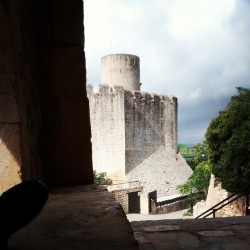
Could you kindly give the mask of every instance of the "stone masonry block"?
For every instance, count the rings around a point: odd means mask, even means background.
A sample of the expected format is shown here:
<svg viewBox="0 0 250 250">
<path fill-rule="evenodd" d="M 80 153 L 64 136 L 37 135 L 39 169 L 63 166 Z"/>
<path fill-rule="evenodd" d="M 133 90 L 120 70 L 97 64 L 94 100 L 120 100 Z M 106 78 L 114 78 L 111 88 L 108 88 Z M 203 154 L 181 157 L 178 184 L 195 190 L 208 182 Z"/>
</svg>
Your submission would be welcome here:
<svg viewBox="0 0 250 250">
<path fill-rule="evenodd" d="M 19 121 L 19 117 L 18 112 L 16 100 L 14 96 L 6 95 L 0 95 L 0 123 L 16 123 Z"/>
<path fill-rule="evenodd" d="M 82 97 L 86 91 L 86 87 L 84 85 L 85 81 L 83 71 L 84 73 L 84 64 L 82 52 L 82 48 L 80 46 L 76 47 L 70 46 L 72 47 L 56 47 L 58 48 L 51 47 L 47 47 L 44 51 L 44 58 L 45 62 L 44 64 L 46 68 L 45 71 L 48 74 L 45 76 L 46 82 L 50 83 L 48 85 L 52 92 L 54 96 L 75 96 Z"/>
<path fill-rule="evenodd" d="M 1 192 L 21 181 L 21 161 L 20 142 L 19 127 L 17 124 L 13 125 L 4 124 L 0 124 L 0 153 L 1 157 L 0 162 L 0 192 Z"/>
</svg>

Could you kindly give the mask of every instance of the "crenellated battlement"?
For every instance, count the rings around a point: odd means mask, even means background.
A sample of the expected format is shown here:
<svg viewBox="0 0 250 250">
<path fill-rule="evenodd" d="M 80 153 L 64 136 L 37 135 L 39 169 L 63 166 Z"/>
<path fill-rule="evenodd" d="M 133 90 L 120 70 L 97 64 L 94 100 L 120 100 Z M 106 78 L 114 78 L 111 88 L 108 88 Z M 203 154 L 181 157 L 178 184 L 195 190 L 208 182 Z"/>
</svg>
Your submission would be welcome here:
<svg viewBox="0 0 250 250">
<path fill-rule="evenodd" d="M 150 103 L 148 102 L 159 102 L 163 103 L 167 105 L 168 103 L 177 104 L 177 98 L 173 96 L 164 95 L 160 95 L 155 93 L 144 92 L 136 91 L 129 91 L 125 90 L 125 95 L 132 98 L 134 101 Z"/>
<path fill-rule="evenodd" d="M 124 92 L 124 88 L 121 86 L 113 86 L 106 84 L 100 84 L 97 92 L 94 92 L 94 89 L 92 84 L 87 84 L 86 86 L 87 94 L 88 98 L 95 97 L 93 98 L 98 98 L 98 96 L 103 96 L 112 98 L 122 92 Z"/>
<path fill-rule="evenodd" d="M 106 84 L 100 84 L 97 92 L 94 92 L 94 89 L 92 84 L 87 84 L 86 86 L 87 94 L 89 98 L 98 98 L 99 96 L 103 96 L 113 98 L 121 93 L 126 96 L 127 101 L 128 100 L 130 99 L 137 103 L 141 102 L 150 103 L 150 102 L 155 103 L 162 103 L 166 105 L 170 104 L 177 105 L 177 99 L 175 96 L 169 95 L 160 95 L 155 93 L 143 92 L 134 90 L 130 91 L 131 90 L 125 90 L 124 87 L 120 86 L 113 86 Z"/>
</svg>

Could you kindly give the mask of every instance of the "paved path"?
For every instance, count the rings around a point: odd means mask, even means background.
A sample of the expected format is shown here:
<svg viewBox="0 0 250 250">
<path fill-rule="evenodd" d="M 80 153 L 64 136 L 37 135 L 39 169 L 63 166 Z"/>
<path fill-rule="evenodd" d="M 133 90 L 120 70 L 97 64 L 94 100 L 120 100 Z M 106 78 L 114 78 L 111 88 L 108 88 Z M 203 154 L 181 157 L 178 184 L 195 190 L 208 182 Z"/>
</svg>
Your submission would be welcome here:
<svg viewBox="0 0 250 250">
<path fill-rule="evenodd" d="M 183 216 L 183 211 L 179 211 L 175 212 L 162 214 L 151 215 L 137 214 L 128 214 L 126 215 L 128 220 L 131 222 L 134 221 L 140 221 L 153 220 L 157 220 L 174 219 L 180 219 L 191 218 L 189 217 Z"/>
<path fill-rule="evenodd" d="M 131 224 L 135 237 L 138 241 L 140 250 L 216 250 L 250 250 L 250 216 L 246 216 L 244 217 L 212 218 L 204 219 L 176 219 L 154 220 L 132 221 Z"/>
</svg>

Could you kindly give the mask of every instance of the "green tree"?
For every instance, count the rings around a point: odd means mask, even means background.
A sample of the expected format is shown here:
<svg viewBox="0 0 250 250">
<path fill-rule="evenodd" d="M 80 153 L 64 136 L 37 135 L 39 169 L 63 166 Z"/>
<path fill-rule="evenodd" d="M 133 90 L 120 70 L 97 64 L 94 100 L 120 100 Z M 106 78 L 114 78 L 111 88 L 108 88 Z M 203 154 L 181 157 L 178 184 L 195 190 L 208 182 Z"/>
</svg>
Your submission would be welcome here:
<svg viewBox="0 0 250 250">
<path fill-rule="evenodd" d="M 189 195 L 190 200 L 197 200 L 201 195 L 201 194 L 205 196 L 207 195 L 208 188 L 210 180 L 211 172 L 211 166 L 209 162 L 207 161 L 202 161 L 194 170 L 192 175 L 188 180 L 187 182 L 183 184 L 178 186 L 178 188 L 182 194 L 187 195 Z"/>
<path fill-rule="evenodd" d="M 191 147 L 184 144 L 178 144 L 178 150 L 186 161 L 189 166 L 193 169 L 195 168 L 194 158 L 195 152 L 196 151 L 194 147 L 193 146 Z"/>
<path fill-rule="evenodd" d="M 212 164 L 212 172 L 222 184 L 222 187 L 229 191 L 233 192 L 238 191 L 243 188 L 250 188 L 250 89 L 237 87 L 238 95 L 232 97 L 225 110 L 221 111 L 218 116 L 211 121 L 209 125 L 205 136 L 208 144 L 208 152 L 210 160 Z"/>
<path fill-rule="evenodd" d="M 207 145 L 204 141 L 204 143 L 200 143 L 195 145 L 195 152 L 193 160 L 195 164 L 195 167 L 193 173 L 186 183 L 182 184 L 177 187 L 180 192 L 185 195 L 188 195 L 190 200 L 194 201 L 198 200 L 201 195 L 206 196 L 207 194 L 209 184 L 211 175 L 211 165 L 207 157 Z"/>
<path fill-rule="evenodd" d="M 112 181 L 111 179 L 107 177 L 107 173 L 105 172 L 103 172 L 97 173 L 96 170 L 93 171 L 94 175 L 94 183 L 98 185 L 112 185 Z"/>
</svg>

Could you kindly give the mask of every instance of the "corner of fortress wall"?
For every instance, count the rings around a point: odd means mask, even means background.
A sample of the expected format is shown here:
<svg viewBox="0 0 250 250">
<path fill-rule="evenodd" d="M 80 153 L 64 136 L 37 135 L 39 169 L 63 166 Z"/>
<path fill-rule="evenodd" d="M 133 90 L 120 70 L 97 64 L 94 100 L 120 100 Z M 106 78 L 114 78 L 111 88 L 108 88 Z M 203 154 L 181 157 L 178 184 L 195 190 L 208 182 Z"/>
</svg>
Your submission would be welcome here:
<svg viewBox="0 0 250 250">
<path fill-rule="evenodd" d="M 125 140 L 124 117 L 124 91 L 123 87 L 113 87 L 106 84 L 100 84 L 97 92 L 95 93 L 92 85 L 87 85 L 87 93 L 89 100 L 91 126 L 92 140 L 92 152 L 93 168 L 98 172 L 107 172 L 108 177 L 112 179 L 114 183 L 124 182 L 125 178 Z"/>
</svg>

